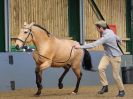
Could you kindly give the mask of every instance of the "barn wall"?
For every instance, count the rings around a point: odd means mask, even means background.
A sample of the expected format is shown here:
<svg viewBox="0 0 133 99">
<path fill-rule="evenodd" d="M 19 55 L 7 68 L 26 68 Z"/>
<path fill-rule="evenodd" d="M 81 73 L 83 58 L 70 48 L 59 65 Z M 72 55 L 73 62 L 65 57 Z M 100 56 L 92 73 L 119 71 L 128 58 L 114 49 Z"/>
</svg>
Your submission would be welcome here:
<svg viewBox="0 0 133 99">
<path fill-rule="evenodd" d="M 8 53 L 0 53 L 0 79 L 0 91 L 9 90 L 11 89 L 11 86 L 10 81 L 15 81 L 15 85 L 16 89 L 25 88 L 34 88 L 36 87 L 35 78 L 35 63 L 32 57 L 32 53 L 23 52 L 16 53 L 18 52 L 12 53 L 10 53 L 6 52 Z M 44 71 L 43 72 L 43 78 L 42 83 L 44 87 L 44 88 L 51 87 L 57 87 L 59 77 L 60 77 L 64 70 L 63 68 L 50 68 Z M 82 71 L 83 74 L 81 82 L 81 86 L 92 86 L 98 85 L 100 84 L 99 79 L 97 72 L 91 72 L 83 70 Z M 71 69 L 70 70 L 63 80 L 65 88 L 66 87 L 75 87 L 76 81 L 76 77 Z M 97 70 L 97 67 L 102 56 L 103 56 L 103 52 L 98 52 L 90 52 L 92 58 L 93 68 Z M 130 55 L 123 55 L 122 58 L 122 62 L 121 66 L 132 66 L 132 56 Z M 109 81 L 110 84 L 114 84 L 113 76 L 112 75 L 111 67 L 110 65 L 107 69 L 107 77 Z M 9 64 L 9 55 L 12 55 L 13 57 L 13 64 Z"/>
<path fill-rule="evenodd" d="M 69 25 L 70 21 L 68 18 L 68 0 L 11 0 L 10 5 L 11 8 L 10 9 L 11 14 L 10 19 L 11 19 L 10 22 L 11 37 L 16 37 L 16 36 L 19 32 L 20 29 L 25 21 L 29 23 L 33 21 L 41 25 L 56 36 L 59 37 L 69 37 L 69 32 L 68 34 L 70 28 Z M 116 25 L 117 35 L 124 41 L 128 40 L 130 39 L 126 38 L 126 21 L 125 12 L 126 14 L 125 7 L 125 0 L 93 0 L 95 1 L 103 16 L 107 22 L 109 24 Z M 92 42 L 98 39 L 99 38 L 99 34 L 96 29 L 95 25 L 94 25 L 98 20 L 89 3 L 88 4 L 88 0 L 84 0 L 84 13 L 85 23 L 84 27 L 85 33 L 85 38 L 86 42 Z M 99 46 L 91 50 L 103 50 L 102 46 Z M 123 50 L 126 51 L 126 42 L 124 42 L 121 47 L 122 47 Z M 12 45 L 13 43 L 14 39 L 12 39 Z"/>
</svg>

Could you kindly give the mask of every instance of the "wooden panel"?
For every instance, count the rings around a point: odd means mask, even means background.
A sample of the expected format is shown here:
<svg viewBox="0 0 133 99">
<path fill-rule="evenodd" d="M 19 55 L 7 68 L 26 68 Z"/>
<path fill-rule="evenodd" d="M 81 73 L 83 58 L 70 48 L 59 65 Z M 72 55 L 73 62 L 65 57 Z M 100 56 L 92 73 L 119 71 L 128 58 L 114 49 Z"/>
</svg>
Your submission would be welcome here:
<svg viewBox="0 0 133 99">
<path fill-rule="evenodd" d="M 96 3 L 103 16 L 109 25 L 110 24 L 116 25 L 117 35 L 122 39 L 126 39 L 126 21 L 125 12 L 126 14 L 125 7 L 125 0 L 94 0 Z M 99 34 L 96 29 L 95 25 L 94 25 L 98 20 L 95 13 L 93 11 L 88 1 L 89 0 L 84 0 L 85 22 L 85 35 L 87 42 L 90 42 L 94 41 L 99 38 Z M 94 49 L 92 50 L 102 50 L 102 47 L 100 46 Z M 124 50 L 127 50 L 125 49 L 127 48 L 123 47 Z M 125 42 L 124 45 L 126 44 Z"/>
<path fill-rule="evenodd" d="M 68 31 L 68 1 L 66 0 L 11 0 L 10 5 L 10 24 L 11 35 L 12 37 L 16 36 L 19 32 L 21 27 L 22 27 L 24 22 L 28 22 L 29 23 L 34 22 L 46 28 L 49 32 L 54 34 L 55 36 L 60 37 L 67 37 L 69 36 Z"/>
</svg>

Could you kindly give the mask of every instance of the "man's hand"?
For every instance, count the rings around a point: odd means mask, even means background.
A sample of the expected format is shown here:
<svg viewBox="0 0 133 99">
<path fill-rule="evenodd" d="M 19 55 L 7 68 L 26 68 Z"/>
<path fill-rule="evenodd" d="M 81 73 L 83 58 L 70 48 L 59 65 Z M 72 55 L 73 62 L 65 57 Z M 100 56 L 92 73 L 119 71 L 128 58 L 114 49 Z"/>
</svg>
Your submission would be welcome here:
<svg viewBox="0 0 133 99">
<path fill-rule="evenodd" d="M 76 44 L 78 45 L 74 45 L 75 50 L 76 49 L 80 49 L 81 48 L 80 44 Z"/>
</svg>

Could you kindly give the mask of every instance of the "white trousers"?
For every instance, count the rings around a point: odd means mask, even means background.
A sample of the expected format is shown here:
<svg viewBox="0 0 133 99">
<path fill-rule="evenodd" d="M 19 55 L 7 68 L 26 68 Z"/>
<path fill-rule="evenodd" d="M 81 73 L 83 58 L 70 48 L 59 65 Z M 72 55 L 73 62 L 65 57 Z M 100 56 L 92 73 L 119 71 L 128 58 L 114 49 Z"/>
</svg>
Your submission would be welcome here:
<svg viewBox="0 0 133 99">
<path fill-rule="evenodd" d="M 111 64 L 112 65 L 112 69 L 113 75 L 115 81 L 119 91 L 124 90 L 123 82 L 122 81 L 120 75 L 120 69 L 121 61 L 121 57 L 111 57 L 104 55 L 106 56 L 103 56 L 99 64 L 98 71 L 99 69 L 100 82 L 101 82 L 103 86 L 108 85 L 108 82 L 106 76 L 105 71 L 108 65 Z"/>
</svg>

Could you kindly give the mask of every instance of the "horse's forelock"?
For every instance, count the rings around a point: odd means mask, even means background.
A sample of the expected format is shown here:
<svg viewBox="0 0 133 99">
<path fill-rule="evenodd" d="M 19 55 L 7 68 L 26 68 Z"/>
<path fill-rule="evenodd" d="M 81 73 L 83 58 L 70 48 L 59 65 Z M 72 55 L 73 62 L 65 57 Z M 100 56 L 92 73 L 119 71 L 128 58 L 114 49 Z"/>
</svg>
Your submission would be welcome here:
<svg viewBox="0 0 133 99">
<path fill-rule="evenodd" d="M 29 28 L 29 29 L 36 23 L 33 22 L 29 24 L 26 22 L 24 22 L 23 28 Z"/>
<path fill-rule="evenodd" d="M 33 21 L 29 26 L 29 28 L 33 26 L 35 23 Z"/>
</svg>

